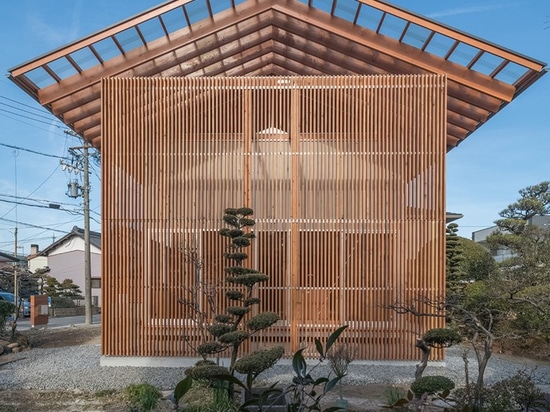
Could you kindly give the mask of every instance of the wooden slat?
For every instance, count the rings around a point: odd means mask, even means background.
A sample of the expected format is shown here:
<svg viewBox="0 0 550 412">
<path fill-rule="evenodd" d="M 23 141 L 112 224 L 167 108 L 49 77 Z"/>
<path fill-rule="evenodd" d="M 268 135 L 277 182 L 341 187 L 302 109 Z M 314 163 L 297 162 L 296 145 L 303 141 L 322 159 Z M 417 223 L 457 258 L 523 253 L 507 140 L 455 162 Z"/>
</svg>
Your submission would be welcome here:
<svg viewBox="0 0 550 412">
<path fill-rule="evenodd" d="M 315 337 L 323 338 L 341 324 L 350 324 L 344 340 L 355 348 L 360 359 L 417 359 L 416 338 L 428 329 L 445 324 L 438 318 L 420 320 L 395 314 L 384 307 L 399 298 L 421 294 L 435 298 L 444 292 L 445 189 L 444 166 L 446 147 L 446 77 L 435 75 L 383 76 L 186 78 L 134 78 L 102 80 L 103 170 L 103 275 L 103 354 L 110 356 L 195 356 L 192 347 L 201 341 L 194 314 L 176 302 L 203 284 L 221 285 L 211 310 L 204 295 L 199 302 L 211 316 L 225 309 L 223 278 L 225 242 L 218 234 L 223 208 L 250 205 L 255 211 L 257 239 L 247 263 L 272 277 L 257 293 L 263 299 L 259 310 L 275 310 L 282 320 L 247 343 L 246 349 L 282 343 L 288 356 L 303 344 L 313 353 Z M 199 272 L 185 258 L 185 245 L 194 244 L 204 264 Z"/>
</svg>

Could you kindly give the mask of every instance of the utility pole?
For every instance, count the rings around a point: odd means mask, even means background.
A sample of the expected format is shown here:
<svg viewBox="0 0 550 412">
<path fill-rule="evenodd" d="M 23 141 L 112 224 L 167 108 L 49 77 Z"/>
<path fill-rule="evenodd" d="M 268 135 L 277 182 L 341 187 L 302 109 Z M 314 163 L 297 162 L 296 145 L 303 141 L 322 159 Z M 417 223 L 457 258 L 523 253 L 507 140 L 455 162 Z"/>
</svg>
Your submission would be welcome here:
<svg viewBox="0 0 550 412">
<path fill-rule="evenodd" d="M 83 172 L 83 186 L 79 186 L 76 182 L 69 182 L 67 196 L 75 198 L 83 196 L 84 222 L 84 270 L 85 286 L 84 290 L 85 304 L 85 323 L 89 325 L 93 324 L 92 309 L 92 296 L 91 273 L 90 227 L 90 200 L 89 196 L 90 192 L 89 173 L 89 142 L 82 138 L 84 143 L 82 147 L 75 147 L 69 148 L 69 152 L 73 155 L 73 161 L 69 165 L 60 160 L 63 170 L 68 166 L 69 172 L 73 170 Z M 80 136 L 71 131 L 65 131 L 65 133 L 78 137 Z M 76 150 L 82 150 L 82 159 L 76 152 Z"/>
<path fill-rule="evenodd" d="M 19 305 L 19 296 L 18 292 L 19 288 L 18 283 L 18 263 L 19 265 L 18 258 L 18 229 L 16 225 L 14 232 L 14 245 L 15 243 L 14 252 L 14 256 L 15 260 L 14 265 L 14 291 L 15 303 L 16 307 L 14 315 L 14 321 L 16 321 L 18 317 Z"/>
<path fill-rule="evenodd" d="M 14 315 L 14 324 L 15 326 L 18 318 L 19 310 L 19 299 L 18 272 L 18 268 L 19 264 L 18 257 L 18 231 L 17 222 L 18 218 L 17 213 L 17 160 L 18 154 L 17 149 L 13 151 L 14 160 L 15 192 L 15 197 L 16 201 L 15 210 L 15 216 L 16 226 L 14 232 L 14 256 L 15 260 L 14 265 L 14 297 L 15 301 L 14 303 L 16 307 Z"/>
<path fill-rule="evenodd" d="M 84 262 L 85 270 L 85 318 L 86 324 L 90 325 L 93 323 L 92 310 L 92 299 L 91 276 L 91 263 L 90 240 L 90 223 L 89 176 L 89 172 L 88 141 L 84 139 L 83 154 L 84 177 L 83 180 L 84 185 L 83 189 L 84 205 L 84 226 L 85 258 Z"/>
</svg>

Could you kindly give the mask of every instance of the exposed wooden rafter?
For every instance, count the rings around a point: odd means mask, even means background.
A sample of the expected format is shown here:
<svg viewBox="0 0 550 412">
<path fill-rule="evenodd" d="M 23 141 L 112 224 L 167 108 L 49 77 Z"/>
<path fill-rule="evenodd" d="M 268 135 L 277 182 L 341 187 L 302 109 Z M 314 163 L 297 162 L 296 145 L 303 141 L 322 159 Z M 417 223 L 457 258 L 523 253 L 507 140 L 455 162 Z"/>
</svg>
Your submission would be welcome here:
<svg viewBox="0 0 550 412">
<path fill-rule="evenodd" d="M 72 128 L 97 146 L 101 145 L 100 82 L 104 77 L 197 76 L 300 75 L 445 74 L 448 80 L 447 148 L 452 149 L 522 91 L 544 74 L 544 64 L 379 0 L 347 0 L 356 10 L 353 22 L 335 16 L 336 0 L 328 10 L 320 10 L 296 0 L 249 0 L 215 14 L 208 8 L 209 17 L 189 26 L 186 6 L 192 0 L 174 0 L 10 70 L 11 79 Z M 394 38 L 377 33 L 384 23 L 383 16 L 375 31 L 358 24 L 360 12 L 366 8 L 379 11 L 384 16 L 391 15 L 407 22 L 401 34 Z M 427 53 L 426 49 L 436 33 L 454 40 L 453 46 L 442 56 Z M 449 58 L 458 44 L 466 44 L 478 50 L 468 64 L 462 65 L 452 62 Z M 414 47 L 403 41 L 411 25 L 421 26 L 430 32 L 421 48 Z M 486 53 L 496 56 L 503 61 L 490 74 L 484 74 L 475 70 L 475 65 Z M 163 21 L 163 14 L 180 8 L 185 27 L 171 33 Z M 120 52 L 119 56 L 104 61 L 93 44 L 109 38 Z M 140 30 L 140 25 L 153 19 L 162 26 L 162 35 L 148 43 Z M 71 55 L 78 50 L 87 50 L 97 58 L 98 64 L 84 71 Z M 496 78 L 509 64 L 520 65 L 526 72 L 512 84 Z M 136 37 L 143 46 L 128 50 L 117 40 L 117 33 L 135 29 Z M 64 57 L 76 73 L 64 79 L 47 64 Z M 51 84 L 41 87 L 31 81 L 30 72 L 42 69 L 52 78 Z"/>
</svg>

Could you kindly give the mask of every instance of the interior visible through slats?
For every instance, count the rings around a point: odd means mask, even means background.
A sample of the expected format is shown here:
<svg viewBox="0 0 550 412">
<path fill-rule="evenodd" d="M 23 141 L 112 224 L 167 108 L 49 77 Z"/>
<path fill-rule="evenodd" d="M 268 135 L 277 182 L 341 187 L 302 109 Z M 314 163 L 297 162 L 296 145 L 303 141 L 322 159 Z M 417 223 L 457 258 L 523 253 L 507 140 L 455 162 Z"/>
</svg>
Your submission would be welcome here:
<svg viewBox="0 0 550 412">
<path fill-rule="evenodd" d="M 196 356 L 191 347 L 202 340 L 195 313 L 177 300 L 190 298 L 199 287 L 219 285 L 214 312 L 222 312 L 225 306 L 223 277 L 225 240 L 217 234 L 224 208 L 247 206 L 254 209 L 256 239 L 247 263 L 272 277 L 257 292 L 263 303 L 253 311 L 277 311 L 282 319 L 275 326 L 253 337 L 247 348 L 255 348 L 277 343 L 285 346 L 287 357 L 304 344 L 312 351 L 315 337 L 323 338 L 343 323 L 350 326 L 344 338 L 355 350 L 359 359 L 417 359 L 416 338 L 430 328 L 443 325 L 442 318 L 420 319 L 394 313 L 385 307 L 395 301 L 424 295 L 435 298 L 444 293 L 444 246 L 445 234 L 444 173 L 446 146 L 446 77 L 437 75 L 375 76 L 186 78 L 114 78 L 102 80 L 102 144 L 103 186 L 103 279 L 103 354 L 107 356 Z M 199 269 L 189 258 L 189 251 L 196 251 L 202 264 Z M 197 304 L 212 316 L 208 299 L 202 297 Z"/>
</svg>

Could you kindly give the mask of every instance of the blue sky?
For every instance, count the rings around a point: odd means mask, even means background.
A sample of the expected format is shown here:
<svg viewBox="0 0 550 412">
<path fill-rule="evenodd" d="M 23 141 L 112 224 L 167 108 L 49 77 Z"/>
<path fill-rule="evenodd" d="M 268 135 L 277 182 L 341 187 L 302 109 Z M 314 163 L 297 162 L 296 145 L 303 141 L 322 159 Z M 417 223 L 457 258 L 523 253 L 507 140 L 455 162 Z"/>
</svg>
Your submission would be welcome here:
<svg viewBox="0 0 550 412">
<path fill-rule="evenodd" d="M 67 157 L 67 148 L 81 145 L 79 141 L 64 133 L 64 126 L 5 77 L 0 76 L 0 250 L 14 252 L 14 227 L 18 227 L 18 254 L 29 254 L 31 243 L 38 243 L 42 249 L 76 225 L 83 227 L 81 199 L 71 199 L 65 195 L 68 181 L 79 177 L 61 169 L 58 158 L 52 156 Z M 518 189 L 550 179 L 550 75 L 546 75 L 447 156 L 447 210 L 464 214 L 464 218 L 459 221 L 461 236 L 470 237 L 471 232 L 491 225 L 499 217 L 497 213 L 518 198 Z M 3 4 L 0 20 L 0 70 L 4 75 L 11 68 L 158 4 L 155 0 L 114 1 L 110 0 L 20 0 Z M 550 62 L 550 0 L 393 0 L 392 3 L 544 62 Z M 99 170 L 96 166 L 91 176 L 92 230 L 99 230 L 100 194 Z M 46 208 L 49 203 L 61 204 L 61 210 Z M 19 202 L 31 205 L 15 205 L 16 196 Z"/>
</svg>

